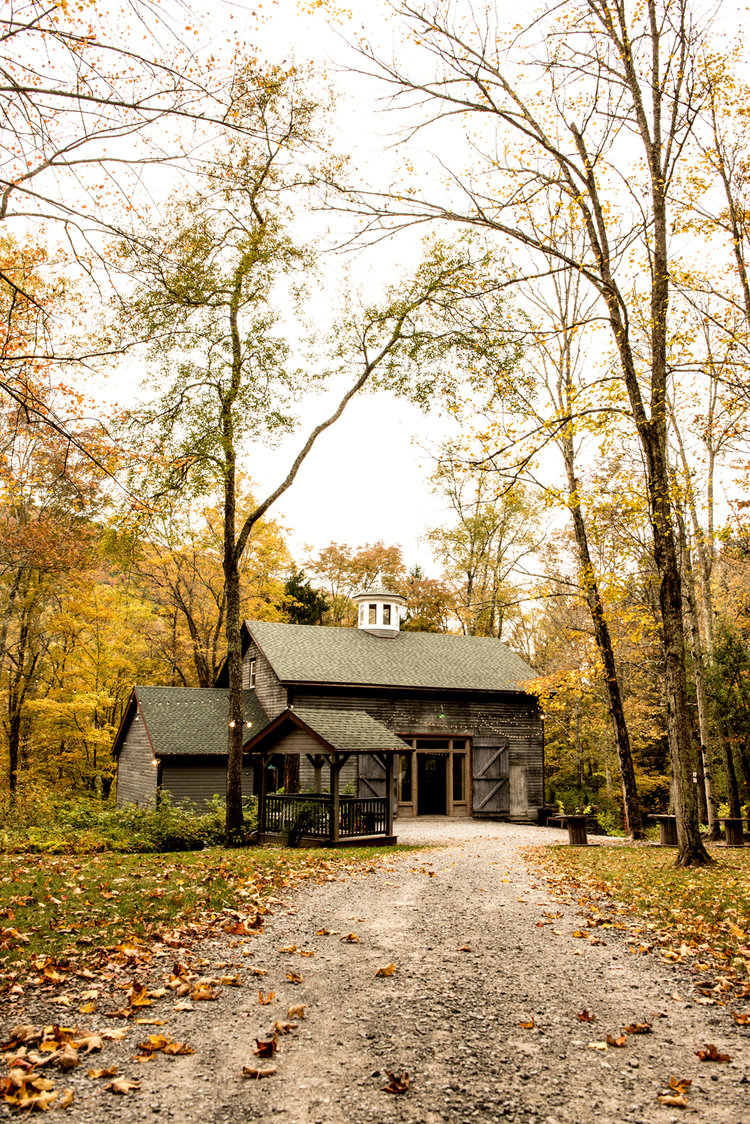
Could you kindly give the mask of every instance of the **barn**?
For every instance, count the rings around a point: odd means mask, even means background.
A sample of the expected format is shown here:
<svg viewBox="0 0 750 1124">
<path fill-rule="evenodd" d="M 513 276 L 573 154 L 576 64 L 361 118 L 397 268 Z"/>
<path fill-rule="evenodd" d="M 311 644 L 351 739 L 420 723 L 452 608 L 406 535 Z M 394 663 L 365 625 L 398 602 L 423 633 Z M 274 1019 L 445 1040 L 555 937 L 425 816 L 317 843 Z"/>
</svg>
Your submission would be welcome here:
<svg viewBox="0 0 750 1124">
<path fill-rule="evenodd" d="M 543 803 L 544 759 L 543 723 L 537 699 L 524 685 L 535 677 L 533 669 L 496 638 L 401 631 L 405 599 L 381 587 L 358 595 L 358 627 L 349 629 L 268 622 L 245 622 L 242 631 L 247 765 L 244 782 L 268 798 L 280 784 L 280 760 L 286 753 L 300 756 L 300 789 L 309 795 L 308 810 L 319 796 L 336 792 L 338 802 L 374 800 L 369 816 L 387 803 L 397 818 L 426 815 L 534 820 Z M 118 802 L 155 803 L 160 787 L 179 799 L 201 800 L 224 789 L 228 703 L 225 679 L 213 689 L 135 688 L 114 748 L 118 761 Z M 282 805 L 270 800 L 269 811 Z M 393 800 L 383 801 L 389 788 Z"/>
</svg>

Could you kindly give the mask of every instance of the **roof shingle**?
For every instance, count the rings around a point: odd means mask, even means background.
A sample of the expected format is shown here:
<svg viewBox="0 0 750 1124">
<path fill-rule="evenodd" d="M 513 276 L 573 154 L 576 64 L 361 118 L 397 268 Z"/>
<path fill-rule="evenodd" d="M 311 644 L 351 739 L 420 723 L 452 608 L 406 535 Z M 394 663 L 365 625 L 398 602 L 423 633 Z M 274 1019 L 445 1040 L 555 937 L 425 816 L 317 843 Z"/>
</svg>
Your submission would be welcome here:
<svg viewBox="0 0 750 1124">
<path fill-rule="evenodd" d="M 228 746 L 229 690 L 221 688 L 194 688 L 151 686 L 138 686 L 134 689 L 156 756 L 185 755 L 226 755 Z M 243 711 L 245 720 L 252 723 L 251 730 L 258 731 L 269 722 L 254 690 L 245 690 L 243 694 Z"/>
<path fill-rule="evenodd" d="M 475 691 L 523 691 L 525 682 L 536 677 L 533 669 L 497 639 L 449 634 L 401 632 L 394 638 L 375 636 L 363 630 L 270 622 L 246 621 L 246 628 L 267 658 L 279 679 L 285 683 L 311 683 Z"/>
</svg>

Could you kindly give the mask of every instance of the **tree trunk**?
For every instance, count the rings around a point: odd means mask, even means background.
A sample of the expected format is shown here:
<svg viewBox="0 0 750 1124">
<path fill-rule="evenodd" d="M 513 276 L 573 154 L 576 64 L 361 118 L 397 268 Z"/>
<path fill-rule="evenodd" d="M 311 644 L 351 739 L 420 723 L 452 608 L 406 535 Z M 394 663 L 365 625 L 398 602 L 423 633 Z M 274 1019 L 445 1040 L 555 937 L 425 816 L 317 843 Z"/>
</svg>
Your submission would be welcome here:
<svg viewBox="0 0 750 1124">
<path fill-rule="evenodd" d="M 709 812 L 707 798 L 706 778 L 704 772 L 702 748 L 698 741 L 696 756 L 697 770 L 697 793 L 699 809 L 699 814 L 701 823 L 708 823 L 709 819 Z"/>
<path fill-rule="evenodd" d="M 681 552 L 684 578 L 683 585 L 687 623 L 687 632 L 691 652 L 696 693 L 699 729 L 698 770 L 701 787 L 698 794 L 703 796 L 701 812 L 705 803 L 710 840 L 720 839 L 721 833 L 713 787 L 713 779 L 715 772 L 715 758 L 713 740 L 709 724 L 709 712 L 706 688 L 706 675 L 704 651 L 699 628 L 698 614 L 694 589 L 694 577 L 690 555 L 687 549 L 684 528 L 680 519 Z"/>
<path fill-rule="evenodd" d="M 300 792 L 300 758 L 298 754 L 285 754 L 284 759 L 284 789 L 287 794 L 293 794 Z"/>
<path fill-rule="evenodd" d="M 574 474 L 574 454 L 572 436 L 563 439 L 562 446 L 568 479 L 569 501 L 579 559 L 580 574 L 594 628 L 595 638 L 603 668 L 609 709 L 620 768 L 626 832 L 634 839 L 644 838 L 644 831 L 626 720 L 624 713 L 613 647 L 591 559 L 586 528 L 579 499 L 578 482 Z"/>
<path fill-rule="evenodd" d="M 721 740 L 727 788 L 727 797 L 730 818 L 741 818 L 741 807 L 733 754 L 731 740 L 726 730 L 723 730 Z"/>
</svg>

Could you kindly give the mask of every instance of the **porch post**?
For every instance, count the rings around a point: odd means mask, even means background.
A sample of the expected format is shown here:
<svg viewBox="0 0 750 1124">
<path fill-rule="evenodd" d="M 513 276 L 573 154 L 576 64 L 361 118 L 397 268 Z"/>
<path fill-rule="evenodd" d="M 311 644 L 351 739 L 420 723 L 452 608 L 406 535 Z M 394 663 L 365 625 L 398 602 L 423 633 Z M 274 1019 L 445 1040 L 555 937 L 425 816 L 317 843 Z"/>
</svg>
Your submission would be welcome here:
<svg viewBox="0 0 750 1124">
<path fill-rule="evenodd" d="M 330 762 L 330 841 L 333 846 L 337 845 L 339 841 L 339 813 L 340 807 L 339 792 L 340 766 L 336 755 L 332 754 Z"/>
<path fill-rule="evenodd" d="M 266 796 L 267 798 L 267 758 L 265 753 L 261 751 L 258 784 L 258 830 L 259 836 L 262 842 L 266 833 L 267 819 Z"/>
<path fill-rule="evenodd" d="M 387 802 L 386 815 L 386 833 L 389 837 L 393 835 L 394 815 L 393 803 L 394 785 L 394 754 L 387 752 L 385 755 L 386 781 L 386 798 Z"/>
<path fill-rule="evenodd" d="M 316 755 L 314 758 L 314 779 L 313 788 L 315 794 L 322 794 L 322 777 L 323 759 L 322 755 Z"/>
</svg>

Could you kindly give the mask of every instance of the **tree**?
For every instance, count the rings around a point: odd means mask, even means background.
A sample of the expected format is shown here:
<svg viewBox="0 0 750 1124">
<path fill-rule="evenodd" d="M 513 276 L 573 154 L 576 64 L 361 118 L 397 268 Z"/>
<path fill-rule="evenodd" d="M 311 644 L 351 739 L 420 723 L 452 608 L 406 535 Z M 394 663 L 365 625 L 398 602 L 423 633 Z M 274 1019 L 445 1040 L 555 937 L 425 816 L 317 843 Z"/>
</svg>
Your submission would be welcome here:
<svg viewBox="0 0 750 1124">
<path fill-rule="evenodd" d="M 517 607 L 521 594 L 514 582 L 540 546 L 544 533 L 540 526 L 541 507 L 523 486 L 498 485 L 495 474 L 466 466 L 456 459 L 456 451 L 449 446 L 442 449 L 440 465 L 432 476 L 434 490 L 445 498 L 454 519 L 428 531 L 426 537 L 445 570 L 444 579 L 451 586 L 453 611 L 464 634 L 502 638 L 507 614 Z"/>
<path fill-rule="evenodd" d="M 347 313 L 337 327 L 330 353 L 339 371 L 351 380 L 332 413 L 311 431 L 279 485 L 240 521 L 237 509 L 237 479 L 241 449 L 292 427 L 291 399 L 310 387 L 311 376 L 289 368 L 289 347 L 278 331 L 275 288 L 283 283 L 286 293 L 310 255 L 291 240 L 284 224 L 298 195 L 315 177 L 312 158 L 319 146 L 315 104 L 304 92 L 302 76 L 293 69 L 273 79 L 257 75 L 248 87 L 243 120 L 253 122 L 258 140 L 234 142 L 204 170 L 194 195 L 174 200 L 168 225 L 122 247 L 124 259 L 136 282 L 133 298 L 123 312 L 122 330 L 136 326 L 152 361 L 156 383 L 166 389 L 140 414 L 138 424 L 148 429 L 150 452 L 148 467 L 161 492 L 186 487 L 200 492 L 217 484 L 222 493 L 223 563 L 230 701 L 227 784 L 227 841 L 233 842 L 242 824 L 241 773 L 243 739 L 240 563 L 255 525 L 291 485 L 318 437 L 339 419 L 351 398 L 367 385 L 388 384 L 427 400 L 435 380 L 483 357 L 497 366 L 505 344 L 499 339 L 479 344 L 474 324 L 470 332 L 458 309 L 490 294 L 476 291 L 476 260 L 439 243 L 408 282 L 392 288 L 381 305 Z"/>
<path fill-rule="evenodd" d="M 305 581 L 304 572 L 300 570 L 292 574 L 285 583 L 282 604 L 285 613 L 291 623 L 313 625 L 322 625 L 323 617 L 329 606 L 327 598 L 319 591 L 313 588 L 309 580 Z"/>
<path fill-rule="evenodd" d="M 582 0 L 550 8 L 524 33 L 502 34 L 490 10 L 485 25 L 470 5 L 393 3 L 393 7 L 433 69 L 429 76 L 381 59 L 366 43 L 362 49 L 372 68 L 400 94 L 425 107 L 422 126 L 458 113 L 480 130 L 483 121 L 491 125 L 488 148 L 473 140 L 475 160 L 484 162 L 480 172 L 439 177 L 459 192 L 451 199 L 427 198 L 414 187 L 396 196 L 363 196 L 353 205 L 382 227 L 435 218 L 494 231 L 536 254 L 579 272 L 596 295 L 611 332 L 619 379 L 626 394 L 644 460 L 664 647 L 668 720 L 678 831 L 677 865 L 698 865 L 711 861 L 700 838 L 689 727 L 681 580 L 672 506 L 667 448 L 668 335 L 670 295 L 670 212 L 683 169 L 689 171 L 690 144 L 706 97 L 705 84 L 695 63 L 702 39 L 685 0 L 649 0 L 631 12 L 621 0 Z M 575 211 L 585 237 L 581 252 L 572 257 L 566 248 L 558 246 L 533 204 L 541 190 L 556 192 L 560 207 Z"/>
<path fill-rule="evenodd" d="M 386 547 L 382 540 L 372 544 L 368 543 L 358 548 L 343 544 L 332 542 L 309 561 L 309 569 L 324 586 L 328 603 L 326 623 L 336 626 L 355 626 L 357 619 L 357 609 L 352 597 L 356 593 L 372 587 L 378 581 L 387 588 L 400 592 L 404 581 L 405 569 L 400 546 L 393 545 Z"/>
</svg>

